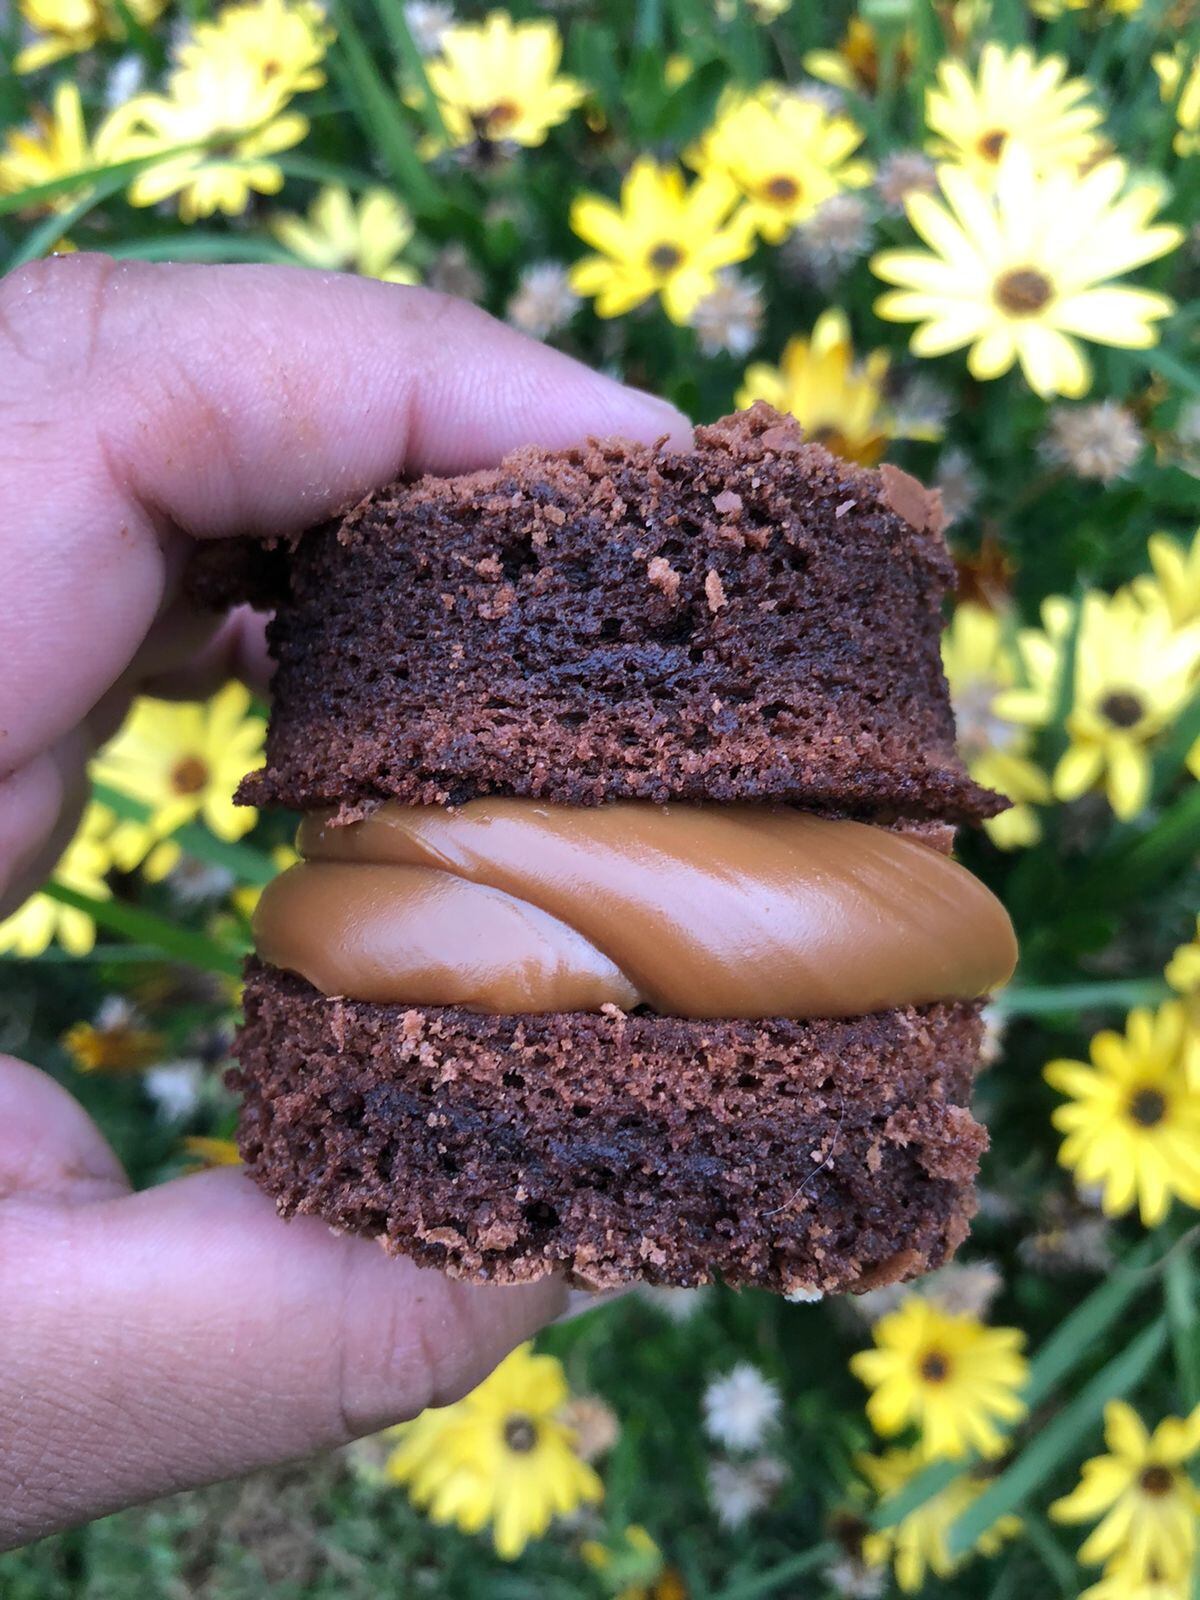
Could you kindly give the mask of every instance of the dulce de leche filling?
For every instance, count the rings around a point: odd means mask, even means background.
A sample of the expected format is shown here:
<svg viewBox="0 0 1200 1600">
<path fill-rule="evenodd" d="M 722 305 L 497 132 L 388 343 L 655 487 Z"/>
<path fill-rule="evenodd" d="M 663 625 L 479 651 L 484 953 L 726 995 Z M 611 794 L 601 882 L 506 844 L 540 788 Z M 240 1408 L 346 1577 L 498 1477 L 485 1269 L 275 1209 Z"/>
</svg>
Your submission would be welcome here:
<svg viewBox="0 0 1200 1600">
<path fill-rule="evenodd" d="M 622 803 L 579 809 L 519 799 L 482 799 L 453 810 L 386 804 L 364 822 L 339 827 L 314 814 L 300 828 L 301 861 L 266 888 L 254 917 L 254 936 L 263 960 L 301 975 L 322 993 L 367 1001 L 450 1006 L 500 1014 L 649 1006 L 659 1013 L 687 1017 L 841 1017 L 932 1001 L 976 998 L 1007 980 L 1016 962 L 1016 944 L 1008 916 L 991 892 L 953 860 L 911 836 L 859 823 L 758 806 Z"/>
</svg>

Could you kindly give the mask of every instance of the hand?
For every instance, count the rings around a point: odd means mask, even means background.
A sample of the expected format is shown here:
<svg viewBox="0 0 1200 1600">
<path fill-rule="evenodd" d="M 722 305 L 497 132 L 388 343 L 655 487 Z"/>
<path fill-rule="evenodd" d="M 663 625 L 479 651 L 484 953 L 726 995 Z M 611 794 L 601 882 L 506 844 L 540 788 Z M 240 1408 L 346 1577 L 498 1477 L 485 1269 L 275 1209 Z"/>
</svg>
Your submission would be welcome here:
<svg viewBox="0 0 1200 1600">
<path fill-rule="evenodd" d="M 215 628 L 185 611 L 176 590 L 191 539 L 296 531 L 399 473 L 454 472 L 492 464 L 520 443 L 562 446 L 591 434 L 688 437 L 677 412 L 519 336 L 472 307 L 423 291 L 283 268 L 146 266 L 81 255 L 33 264 L 0 284 L 0 893 L 8 910 L 46 874 L 78 816 L 88 752 L 115 727 L 133 692 L 187 692 L 263 662 L 261 637 L 245 614 Z M 466 1392 L 514 1345 L 563 1309 L 565 1291 L 556 1279 L 507 1290 L 454 1283 L 306 1218 L 286 1223 L 239 1170 L 208 1171 L 135 1195 L 103 1136 L 61 1087 L 31 1066 L 0 1056 L 0 1549 L 150 1497 L 338 1444 Z"/>
</svg>

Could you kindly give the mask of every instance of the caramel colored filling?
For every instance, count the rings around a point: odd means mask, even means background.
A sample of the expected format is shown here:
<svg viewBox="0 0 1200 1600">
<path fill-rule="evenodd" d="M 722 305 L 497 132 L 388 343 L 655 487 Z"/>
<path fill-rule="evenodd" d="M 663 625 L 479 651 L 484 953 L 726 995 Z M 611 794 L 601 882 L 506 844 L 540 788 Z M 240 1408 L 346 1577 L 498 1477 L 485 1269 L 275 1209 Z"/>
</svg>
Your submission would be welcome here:
<svg viewBox="0 0 1200 1600">
<path fill-rule="evenodd" d="M 1006 911 L 983 885 L 953 860 L 914 838 L 876 827 L 779 808 L 630 803 L 576 809 L 517 799 L 484 799 L 454 810 L 386 804 L 366 821 L 338 828 L 316 814 L 303 822 L 298 841 L 303 860 L 265 890 L 253 920 L 257 951 L 271 965 L 298 973 L 323 993 L 376 1002 L 459 1006 L 494 1014 L 650 1006 L 659 1013 L 687 1017 L 841 1017 L 932 1001 L 976 998 L 1008 979 L 1016 962 L 1016 944 Z"/>
</svg>

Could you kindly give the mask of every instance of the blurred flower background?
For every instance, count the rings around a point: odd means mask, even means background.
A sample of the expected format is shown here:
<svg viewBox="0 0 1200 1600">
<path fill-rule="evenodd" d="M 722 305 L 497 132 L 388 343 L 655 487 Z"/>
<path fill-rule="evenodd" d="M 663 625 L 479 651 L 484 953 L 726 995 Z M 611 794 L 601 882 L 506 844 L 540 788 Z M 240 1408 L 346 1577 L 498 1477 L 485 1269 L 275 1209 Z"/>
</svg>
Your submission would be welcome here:
<svg viewBox="0 0 1200 1600">
<path fill-rule="evenodd" d="M 576 0 L 506 11 L 428 0 L 19 0 L 0 14 L 0 257 L 9 269 L 54 250 L 103 249 L 122 259 L 290 262 L 448 290 L 707 419 L 765 397 L 848 460 L 898 462 L 941 488 L 961 580 L 943 650 L 969 769 L 1014 802 L 960 853 L 1005 898 L 1023 941 L 1018 977 L 992 1004 L 977 1103 L 992 1132 L 975 1227 L 957 1262 L 920 1283 L 826 1305 L 710 1290 L 645 1290 L 546 1333 L 461 1402 L 326 1459 L 127 1513 L 0 1560 L 0 1594 L 24 1597 L 488 1595 L 656 1600 L 822 1600 L 893 1593 L 1185 1600 L 1196 1591 L 1200 1374 L 1196 1208 L 1200 1206 L 1200 70 L 1200 15 L 1191 0 L 867 0 L 856 8 L 783 0 Z M 253 901 L 290 854 L 291 820 L 231 806 L 233 782 L 260 759 L 264 709 L 232 685 L 201 706 L 145 700 L 94 764 L 92 801 L 53 879 L 0 926 L 0 1046 L 42 1063 L 86 1102 L 141 1183 L 236 1157 L 226 1067 Z"/>
</svg>

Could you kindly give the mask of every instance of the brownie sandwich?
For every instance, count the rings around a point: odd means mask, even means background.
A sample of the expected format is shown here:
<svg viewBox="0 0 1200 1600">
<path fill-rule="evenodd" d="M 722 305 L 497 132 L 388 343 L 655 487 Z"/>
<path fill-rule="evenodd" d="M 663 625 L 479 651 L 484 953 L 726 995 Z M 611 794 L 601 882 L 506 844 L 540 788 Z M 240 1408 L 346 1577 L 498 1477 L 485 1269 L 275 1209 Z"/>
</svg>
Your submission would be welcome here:
<svg viewBox="0 0 1200 1600">
<path fill-rule="evenodd" d="M 276 668 L 266 766 L 241 784 L 242 801 L 300 810 L 299 862 L 265 890 L 256 913 L 234 1081 L 243 1097 L 239 1144 L 251 1173 L 286 1213 L 311 1212 L 456 1276 L 505 1283 L 563 1271 L 577 1284 L 729 1282 L 787 1292 L 862 1290 L 940 1265 L 966 1234 L 984 1134 L 967 1109 L 980 1040 L 980 999 L 1011 974 L 1016 948 L 1004 909 L 949 853 L 955 830 L 1001 808 L 960 765 L 938 647 L 942 601 L 953 579 L 936 498 L 899 470 L 849 465 L 764 405 L 698 430 L 690 450 L 601 441 L 560 453 L 519 450 L 495 470 L 389 486 L 289 545 L 210 550 L 199 591 L 273 607 L 269 637 Z"/>
</svg>

